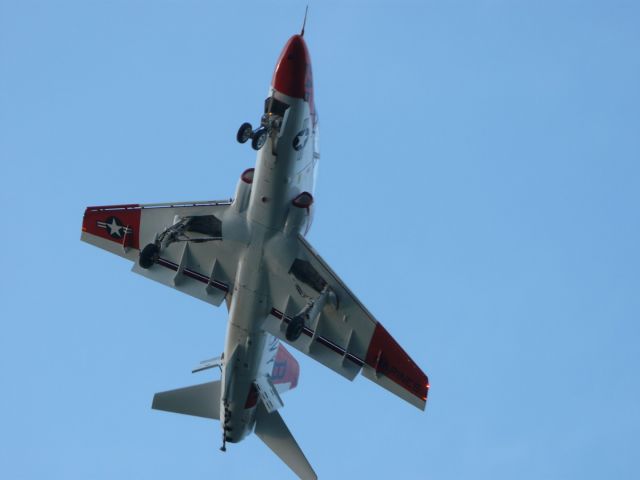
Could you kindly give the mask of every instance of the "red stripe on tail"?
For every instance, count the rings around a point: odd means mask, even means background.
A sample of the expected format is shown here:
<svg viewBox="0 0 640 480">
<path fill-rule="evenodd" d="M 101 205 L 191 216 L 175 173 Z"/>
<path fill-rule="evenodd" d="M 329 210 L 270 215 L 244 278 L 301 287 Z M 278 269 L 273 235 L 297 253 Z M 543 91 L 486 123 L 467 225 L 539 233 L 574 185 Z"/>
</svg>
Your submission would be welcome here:
<svg viewBox="0 0 640 480">
<path fill-rule="evenodd" d="M 297 387 L 300 369 L 297 361 L 286 349 L 282 344 L 279 344 L 277 353 L 275 358 L 274 365 L 271 375 L 272 384 L 286 384 L 290 383 L 290 389 Z"/>
</svg>

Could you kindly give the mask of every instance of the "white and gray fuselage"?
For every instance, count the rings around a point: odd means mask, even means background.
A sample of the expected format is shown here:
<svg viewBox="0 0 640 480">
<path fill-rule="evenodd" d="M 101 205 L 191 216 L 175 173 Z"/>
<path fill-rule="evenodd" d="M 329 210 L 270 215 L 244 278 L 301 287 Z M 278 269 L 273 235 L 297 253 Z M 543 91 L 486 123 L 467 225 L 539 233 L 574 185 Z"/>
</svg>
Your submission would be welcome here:
<svg viewBox="0 0 640 480">
<path fill-rule="evenodd" d="M 224 236 L 245 243 L 229 301 L 229 318 L 225 343 L 222 371 L 220 417 L 226 440 L 235 443 L 251 433 L 254 427 L 257 401 L 254 383 L 259 376 L 270 373 L 278 342 L 275 338 L 263 331 L 261 327 L 271 310 L 267 266 L 283 265 L 291 244 L 299 234 L 305 234 L 312 220 L 311 205 L 301 207 L 294 205 L 295 199 L 306 192 L 306 198 L 312 198 L 316 170 L 319 159 L 317 119 L 308 100 L 287 96 L 271 87 L 270 96 L 287 105 L 280 128 L 271 132 L 267 141 L 257 154 L 257 161 L 251 184 L 240 181 L 234 205 L 230 212 L 235 218 L 226 219 Z"/>
</svg>

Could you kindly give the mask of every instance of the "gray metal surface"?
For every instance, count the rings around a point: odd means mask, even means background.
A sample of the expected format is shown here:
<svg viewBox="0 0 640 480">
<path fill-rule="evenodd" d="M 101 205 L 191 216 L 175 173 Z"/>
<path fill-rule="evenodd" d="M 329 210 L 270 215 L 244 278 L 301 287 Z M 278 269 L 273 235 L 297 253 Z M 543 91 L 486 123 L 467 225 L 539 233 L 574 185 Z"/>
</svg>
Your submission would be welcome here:
<svg viewBox="0 0 640 480">
<path fill-rule="evenodd" d="M 255 434 L 293 471 L 303 480 L 316 480 L 318 477 L 278 412 L 269 413 L 260 403 L 257 408 Z"/>
<path fill-rule="evenodd" d="M 218 420 L 220 418 L 219 405 L 220 391 L 221 393 L 220 381 L 214 381 L 188 387 L 157 393 L 154 396 L 152 406 L 153 409 L 201 417 Z"/>
</svg>

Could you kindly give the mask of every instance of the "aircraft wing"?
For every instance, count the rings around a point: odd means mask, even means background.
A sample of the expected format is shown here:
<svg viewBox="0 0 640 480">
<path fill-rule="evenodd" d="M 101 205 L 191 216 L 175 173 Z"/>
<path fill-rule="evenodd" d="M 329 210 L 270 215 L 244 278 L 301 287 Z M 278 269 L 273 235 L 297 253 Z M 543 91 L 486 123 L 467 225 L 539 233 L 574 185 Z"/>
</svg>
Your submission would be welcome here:
<svg viewBox="0 0 640 480">
<path fill-rule="evenodd" d="M 139 205 L 135 204 L 87 207 L 84 214 L 81 239 L 89 243 L 134 262 L 133 271 L 144 276 L 181 291 L 218 307 L 226 297 L 236 273 L 239 249 L 233 240 L 224 238 L 225 214 L 231 205 L 230 201 L 204 201 Z M 150 269 L 143 269 L 137 264 L 140 251 L 146 245 L 153 242 L 158 234 L 185 217 L 193 219 L 190 229 L 183 234 L 191 241 L 177 241 L 163 249 L 157 262 Z"/>
<path fill-rule="evenodd" d="M 361 371 L 364 376 L 420 409 L 425 409 L 429 386 L 428 378 L 410 357 L 331 269 L 302 236 L 297 236 L 289 246 L 280 252 L 280 261 L 273 261 L 273 265 L 269 268 L 272 309 L 262 328 L 345 377 L 351 380 Z M 315 318 L 310 318 L 299 338 L 291 342 L 286 339 L 286 329 L 292 318 L 302 310 L 310 299 L 317 298 L 326 287 L 334 294 L 332 301 L 327 302 Z"/>
</svg>

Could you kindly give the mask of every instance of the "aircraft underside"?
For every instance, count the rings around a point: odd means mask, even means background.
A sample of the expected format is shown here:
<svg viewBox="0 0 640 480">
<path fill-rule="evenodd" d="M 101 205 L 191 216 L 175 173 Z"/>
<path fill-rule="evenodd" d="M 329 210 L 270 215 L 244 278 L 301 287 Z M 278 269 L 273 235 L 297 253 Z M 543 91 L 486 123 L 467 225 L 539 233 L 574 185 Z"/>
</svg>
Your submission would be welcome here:
<svg viewBox="0 0 640 480">
<path fill-rule="evenodd" d="M 278 412 L 283 407 L 282 394 L 298 385 L 299 365 L 283 344 L 287 344 L 352 381 L 359 373 L 417 407 L 424 410 L 430 382 L 425 374 L 331 269 L 304 238 L 313 220 L 313 190 L 315 171 L 320 157 L 318 147 L 318 118 L 315 108 L 310 58 L 302 35 L 293 35 L 279 58 L 259 125 L 255 130 L 248 122 L 241 125 L 236 139 L 241 143 L 249 142 L 258 153 L 255 167 L 242 172 L 233 200 L 139 204 L 87 207 L 83 221 L 82 240 L 134 262 L 132 271 L 218 307 L 224 302 L 230 312 L 224 349 L 220 357 L 203 361 L 193 372 L 219 367 L 221 380 L 155 394 L 152 407 L 156 409 L 219 420 L 222 431 L 222 451 L 228 442 L 236 443 L 253 432 L 301 478 L 318 478 Z"/>
</svg>

